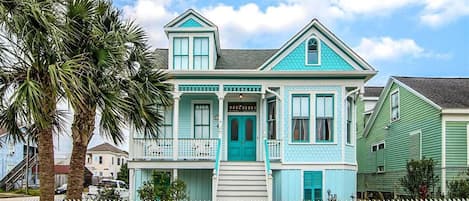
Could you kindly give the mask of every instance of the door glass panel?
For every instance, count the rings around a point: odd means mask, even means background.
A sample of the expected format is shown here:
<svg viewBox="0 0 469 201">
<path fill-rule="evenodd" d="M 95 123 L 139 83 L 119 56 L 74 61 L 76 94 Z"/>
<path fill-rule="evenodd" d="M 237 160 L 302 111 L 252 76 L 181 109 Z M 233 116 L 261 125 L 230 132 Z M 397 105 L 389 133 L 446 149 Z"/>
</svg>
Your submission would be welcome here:
<svg viewBox="0 0 469 201">
<path fill-rule="evenodd" d="M 245 123 L 246 123 L 245 125 L 246 131 L 245 129 L 246 141 L 252 141 L 253 139 L 253 120 L 251 119 L 247 119 Z"/>
<path fill-rule="evenodd" d="M 231 141 L 238 141 L 238 132 L 239 128 L 237 127 L 239 127 L 238 120 L 236 119 L 232 119 L 231 122 Z"/>
</svg>

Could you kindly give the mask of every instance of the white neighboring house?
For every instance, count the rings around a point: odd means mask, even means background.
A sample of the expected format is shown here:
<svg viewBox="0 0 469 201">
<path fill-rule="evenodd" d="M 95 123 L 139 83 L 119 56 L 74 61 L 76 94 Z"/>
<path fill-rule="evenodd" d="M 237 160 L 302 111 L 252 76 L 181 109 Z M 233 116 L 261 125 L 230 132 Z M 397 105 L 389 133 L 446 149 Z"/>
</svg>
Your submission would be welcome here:
<svg viewBox="0 0 469 201">
<path fill-rule="evenodd" d="M 115 179 L 117 178 L 117 174 L 120 170 L 121 166 L 127 162 L 128 158 L 128 152 L 122 150 L 108 143 L 104 143 L 99 145 L 92 148 L 88 149 L 86 156 L 86 162 L 85 166 L 92 172 L 94 177 L 103 178 L 110 178 Z"/>
</svg>

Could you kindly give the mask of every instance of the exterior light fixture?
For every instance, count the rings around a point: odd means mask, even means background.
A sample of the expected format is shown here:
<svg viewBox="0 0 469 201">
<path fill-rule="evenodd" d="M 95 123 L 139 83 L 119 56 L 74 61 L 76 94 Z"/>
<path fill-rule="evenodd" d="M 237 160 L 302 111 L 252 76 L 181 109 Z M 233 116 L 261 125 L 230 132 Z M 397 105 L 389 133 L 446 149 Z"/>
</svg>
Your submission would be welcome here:
<svg viewBox="0 0 469 201">
<path fill-rule="evenodd" d="M 240 100 L 241 99 L 243 99 L 243 94 L 241 92 L 239 95 Z"/>
</svg>

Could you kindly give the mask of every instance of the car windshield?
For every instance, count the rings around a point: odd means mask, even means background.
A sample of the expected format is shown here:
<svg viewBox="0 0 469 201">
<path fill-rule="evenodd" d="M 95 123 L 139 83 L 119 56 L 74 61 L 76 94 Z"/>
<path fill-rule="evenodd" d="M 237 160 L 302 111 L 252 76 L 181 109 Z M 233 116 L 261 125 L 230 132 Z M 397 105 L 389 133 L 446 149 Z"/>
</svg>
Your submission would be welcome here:
<svg viewBox="0 0 469 201">
<path fill-rule="evenodd" d="M 110 181 L 104 180 L 106 181 L 101 181 L 98 185 L 99 187 L 110 188 L 117 188 L 117 183 L 114 181 Z"/>
</svg>

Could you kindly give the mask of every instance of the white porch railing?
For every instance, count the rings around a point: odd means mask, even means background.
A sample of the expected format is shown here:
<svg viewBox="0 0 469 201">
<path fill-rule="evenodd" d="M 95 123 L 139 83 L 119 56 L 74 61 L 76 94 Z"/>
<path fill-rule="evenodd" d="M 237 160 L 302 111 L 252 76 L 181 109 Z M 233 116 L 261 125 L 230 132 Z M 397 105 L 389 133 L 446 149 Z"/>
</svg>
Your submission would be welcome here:
<svg viewBox="0 0 469 201">
<path fill-rule="evenodd" d="M 281 140 L 270 139 L 268 140 L 267 141 L 267 145 L 269 152 L 269 156 L 270 160 L 280 160 L 281 158 Z"/>
<path fill-rule="evenodd" d="M 174 139 L 170 138 L 163 138 L 159 139 L 155 138 L 134 138 L 133 141 L 132 152 L 134 160 L 171 160 L 175 159 L 173 154 L 177 148 L 174 145 Z M 216 152 L 218 144 L 218 139 L 200 139 L 182 138 L 178 138 L 177 157 L 178 160 L 215 160 L 216 156 Z"/>
</svg>

